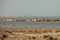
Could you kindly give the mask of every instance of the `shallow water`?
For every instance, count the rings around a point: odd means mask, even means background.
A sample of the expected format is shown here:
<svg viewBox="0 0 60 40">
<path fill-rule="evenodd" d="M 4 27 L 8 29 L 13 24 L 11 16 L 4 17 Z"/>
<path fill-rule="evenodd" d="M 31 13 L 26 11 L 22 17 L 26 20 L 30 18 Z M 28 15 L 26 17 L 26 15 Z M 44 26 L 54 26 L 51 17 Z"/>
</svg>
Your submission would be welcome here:
<svg viewBox="0 0 60 40">
<path fill-rule="evenodd" d="M 60 23 L 53 23 L 41 22 L 29 22 L 31 23 L 27 22 L 0 22 L 0 27 L 60 27 Z"/>
</svg>

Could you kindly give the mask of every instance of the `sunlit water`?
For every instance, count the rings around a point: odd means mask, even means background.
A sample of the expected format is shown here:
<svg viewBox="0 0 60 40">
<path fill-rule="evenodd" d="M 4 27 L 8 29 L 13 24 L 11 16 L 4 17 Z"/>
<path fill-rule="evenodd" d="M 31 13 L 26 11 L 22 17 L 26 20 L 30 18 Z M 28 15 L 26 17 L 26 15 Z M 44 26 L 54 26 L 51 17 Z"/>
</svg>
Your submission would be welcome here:
<svg viewBox="0 0 60 40">
<path fill-rule="evenodd" d="M 38 22 L 30 22 L 32 23 L 26 22 L 0 22 L 0 27 L 60 27 L 60 23 L 53 23 L 41 22 L 42 23 Z"/>
</svg>

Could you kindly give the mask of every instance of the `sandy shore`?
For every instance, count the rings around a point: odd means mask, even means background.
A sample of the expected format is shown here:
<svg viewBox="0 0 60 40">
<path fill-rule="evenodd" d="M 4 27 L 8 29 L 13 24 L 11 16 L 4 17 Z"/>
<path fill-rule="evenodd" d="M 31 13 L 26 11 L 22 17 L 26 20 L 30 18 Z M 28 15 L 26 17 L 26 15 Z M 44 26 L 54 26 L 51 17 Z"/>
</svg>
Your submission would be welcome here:
<svg viewBox="0 0 60 40">
<path fill-rule="evenodd" d="M 0 28 L 0 40 L 60 40 L 60 28 Z"/>
</svg>

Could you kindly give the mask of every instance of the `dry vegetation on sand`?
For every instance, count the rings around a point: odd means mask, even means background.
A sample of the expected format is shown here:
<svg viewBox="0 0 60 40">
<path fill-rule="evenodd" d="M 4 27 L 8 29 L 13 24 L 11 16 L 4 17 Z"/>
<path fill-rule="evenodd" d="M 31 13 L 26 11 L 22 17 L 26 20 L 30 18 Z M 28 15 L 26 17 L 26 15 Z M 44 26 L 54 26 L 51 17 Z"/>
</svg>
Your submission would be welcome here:
<svg viewBox="0 0 60 40">
<path fill-rule="evenodd" d="M 0 40 L 60 40 L 60 28 L 0 28 Z"/>
</svg>

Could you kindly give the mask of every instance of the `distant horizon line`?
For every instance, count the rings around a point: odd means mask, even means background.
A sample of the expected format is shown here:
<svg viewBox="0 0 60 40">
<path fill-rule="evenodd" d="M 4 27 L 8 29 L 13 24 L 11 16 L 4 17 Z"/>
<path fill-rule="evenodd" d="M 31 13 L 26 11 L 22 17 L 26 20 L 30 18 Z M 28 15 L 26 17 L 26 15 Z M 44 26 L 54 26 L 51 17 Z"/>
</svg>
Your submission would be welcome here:
<svg viewBox="0 0 60 40">
<path fill-rule="evenodd" d="M 25 18 L 60 18 L 60 16 L 0 16 L 0 18 L 20 18 L 18 17 Z"/>
</svg>

